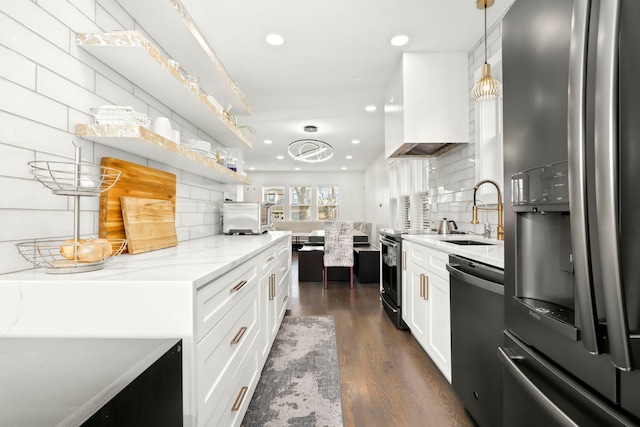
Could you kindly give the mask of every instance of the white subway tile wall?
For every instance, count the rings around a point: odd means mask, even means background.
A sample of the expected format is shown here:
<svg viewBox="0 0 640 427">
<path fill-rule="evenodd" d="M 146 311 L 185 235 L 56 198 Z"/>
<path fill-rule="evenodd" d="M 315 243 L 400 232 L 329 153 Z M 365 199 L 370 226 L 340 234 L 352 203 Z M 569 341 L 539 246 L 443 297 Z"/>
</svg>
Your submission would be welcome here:
<svg viewBox="0 0 640 427">
<path fill-rule="evenodd" d="M 430 161 L 429 189 L 430 193 L 430 212 L 431 220 L 437 222 L 443 218 L 454 220 L 461 230 L 482 233 L 484 228 L 484 223 L 488 221 L 495 231 L 498 221 L 497 211 L 484 212 L 479 215 L 480 225 L 471 225 L 471 209 L 473 201 L 473 187 L 475 183 L 475 147 L 473 141 L 475 141 L 475 103 L 470 97 L 469 121 L 470 143 L 462 145 Z M 468 55 L 469 93 L 474 84 L 474 73 L 484 62 L 484 42 L 482 38 L 470 51 Z M 502 41 L 501 26 L 499 22 L 490 28 L 487 34 L 488 58 L 498 52 L 501 48 Z"/>
<path fill-rule="evenodd" d="M 132 18 L 113 0 L 39 0 L 4 2 L 0 13 L 0 91 L 0 268 L 0 274 L 33 267 L 19 255 L 15 246 L 17 242 L 40 238 L 66 238 L 73 234 L 73 198 L 54 195 L 31 176 L 27 162 L 34 160 L 71 161 L 74 155 L 73 132 L 76 124 L 93 122 L 91 108 L 106 104 L 129 105 L 152 118 L 163 115 L 170 118 L 174 129 L 180 130 L 183 136 L 214 139 L 109 67 L 78 47 L 75 42 L 75 32 L 107 32 L 124 29 L 140 29 Z M 87 141 L 82 150 L 83 161 L 98 163 L 102 157 L 115 157 L 173 173 L 177 176 L 176 221 L 178 240 L 182 241 L 221 233 L 221 203 L 225 193 L 235 195 L 238 186 L 224 184 L 137 156 Z M 81 201 L 81 234 L 97 236 L 99 198 L 83 197 Z"/>
</svg>

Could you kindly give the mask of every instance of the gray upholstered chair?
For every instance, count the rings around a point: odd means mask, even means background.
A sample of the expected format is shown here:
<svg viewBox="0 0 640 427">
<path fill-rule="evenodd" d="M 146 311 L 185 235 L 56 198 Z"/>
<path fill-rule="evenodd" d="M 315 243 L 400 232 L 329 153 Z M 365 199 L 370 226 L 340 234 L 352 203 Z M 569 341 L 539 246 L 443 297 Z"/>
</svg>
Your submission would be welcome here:
<svg viewBox="0 0 640 427">
<path fill-rule="evenodd" d="M 353 221 L 325 221 L 324 250 L 323 260 L 324 268 L 324 288 L 327 288 L 327 279 L 328 267 L 350 267 L 350 287 L 353 288 L 353 267 L 354 263 L 353 246 Z"/>
</svg>

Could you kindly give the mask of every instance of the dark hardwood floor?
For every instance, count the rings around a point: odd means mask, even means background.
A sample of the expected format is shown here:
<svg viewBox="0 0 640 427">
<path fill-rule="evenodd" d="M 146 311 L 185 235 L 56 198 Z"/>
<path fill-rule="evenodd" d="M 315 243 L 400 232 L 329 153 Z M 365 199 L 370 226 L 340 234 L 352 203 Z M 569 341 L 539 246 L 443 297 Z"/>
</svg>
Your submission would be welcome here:
<svg viewBox="0 0 640 427">
<path fill-rule="evenodd" d="M 473 424 L 449 383 L 409 332 L 397 330 L 382 308 L 379 298 L 379 283 L 355 283 L 355 289 L 349 289 L 349 282 L 329 282 L 328 289 L 324 290 L 322 282 L 298 282 L 297 253 L 293 253 L 292 303 L 291 315 L 334 315 L 335 322 L 345 427 L 399 426 L 472 426 Z"/>
</svg>

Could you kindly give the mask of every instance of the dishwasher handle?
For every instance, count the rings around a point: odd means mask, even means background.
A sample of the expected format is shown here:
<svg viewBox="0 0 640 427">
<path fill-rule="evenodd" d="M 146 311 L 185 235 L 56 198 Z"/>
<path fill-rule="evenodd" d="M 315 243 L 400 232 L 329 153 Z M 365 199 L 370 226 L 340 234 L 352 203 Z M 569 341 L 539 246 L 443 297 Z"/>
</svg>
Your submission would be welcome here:
<svg viewBox="0 0 640 427">
<path fill-rule="evenodd" d="M 454 264 L 450 263 L 446 265 L 446 268 L 449 272 L 451 276 L 462 281 L 467 284 L 478 287 L 483 289 L 500 295 L 504 295 L 504 287 L 502 284 L 493 282 L 470 274 L 462 271 L 458 268 L 460 264 Z"/>
</svg>

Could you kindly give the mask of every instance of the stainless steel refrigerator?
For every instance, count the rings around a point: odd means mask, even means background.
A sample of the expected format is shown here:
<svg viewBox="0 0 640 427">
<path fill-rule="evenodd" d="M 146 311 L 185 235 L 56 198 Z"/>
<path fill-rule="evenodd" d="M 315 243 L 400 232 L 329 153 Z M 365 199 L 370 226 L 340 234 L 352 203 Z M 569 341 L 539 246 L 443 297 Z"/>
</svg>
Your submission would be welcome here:
<svg viewBox="0 0 640 427">
<path fill-rule="evenodd" d="M 497 352 L 503 363 L 504 426 L 548 426 L 563 425 L 596 426 L 637 425 L 640 421 L 640 219 L 640 135 L 640 0 L 516 0 L 503 21 L 503 62 L 505 182 L 505 343 Z"/>
</svg>

